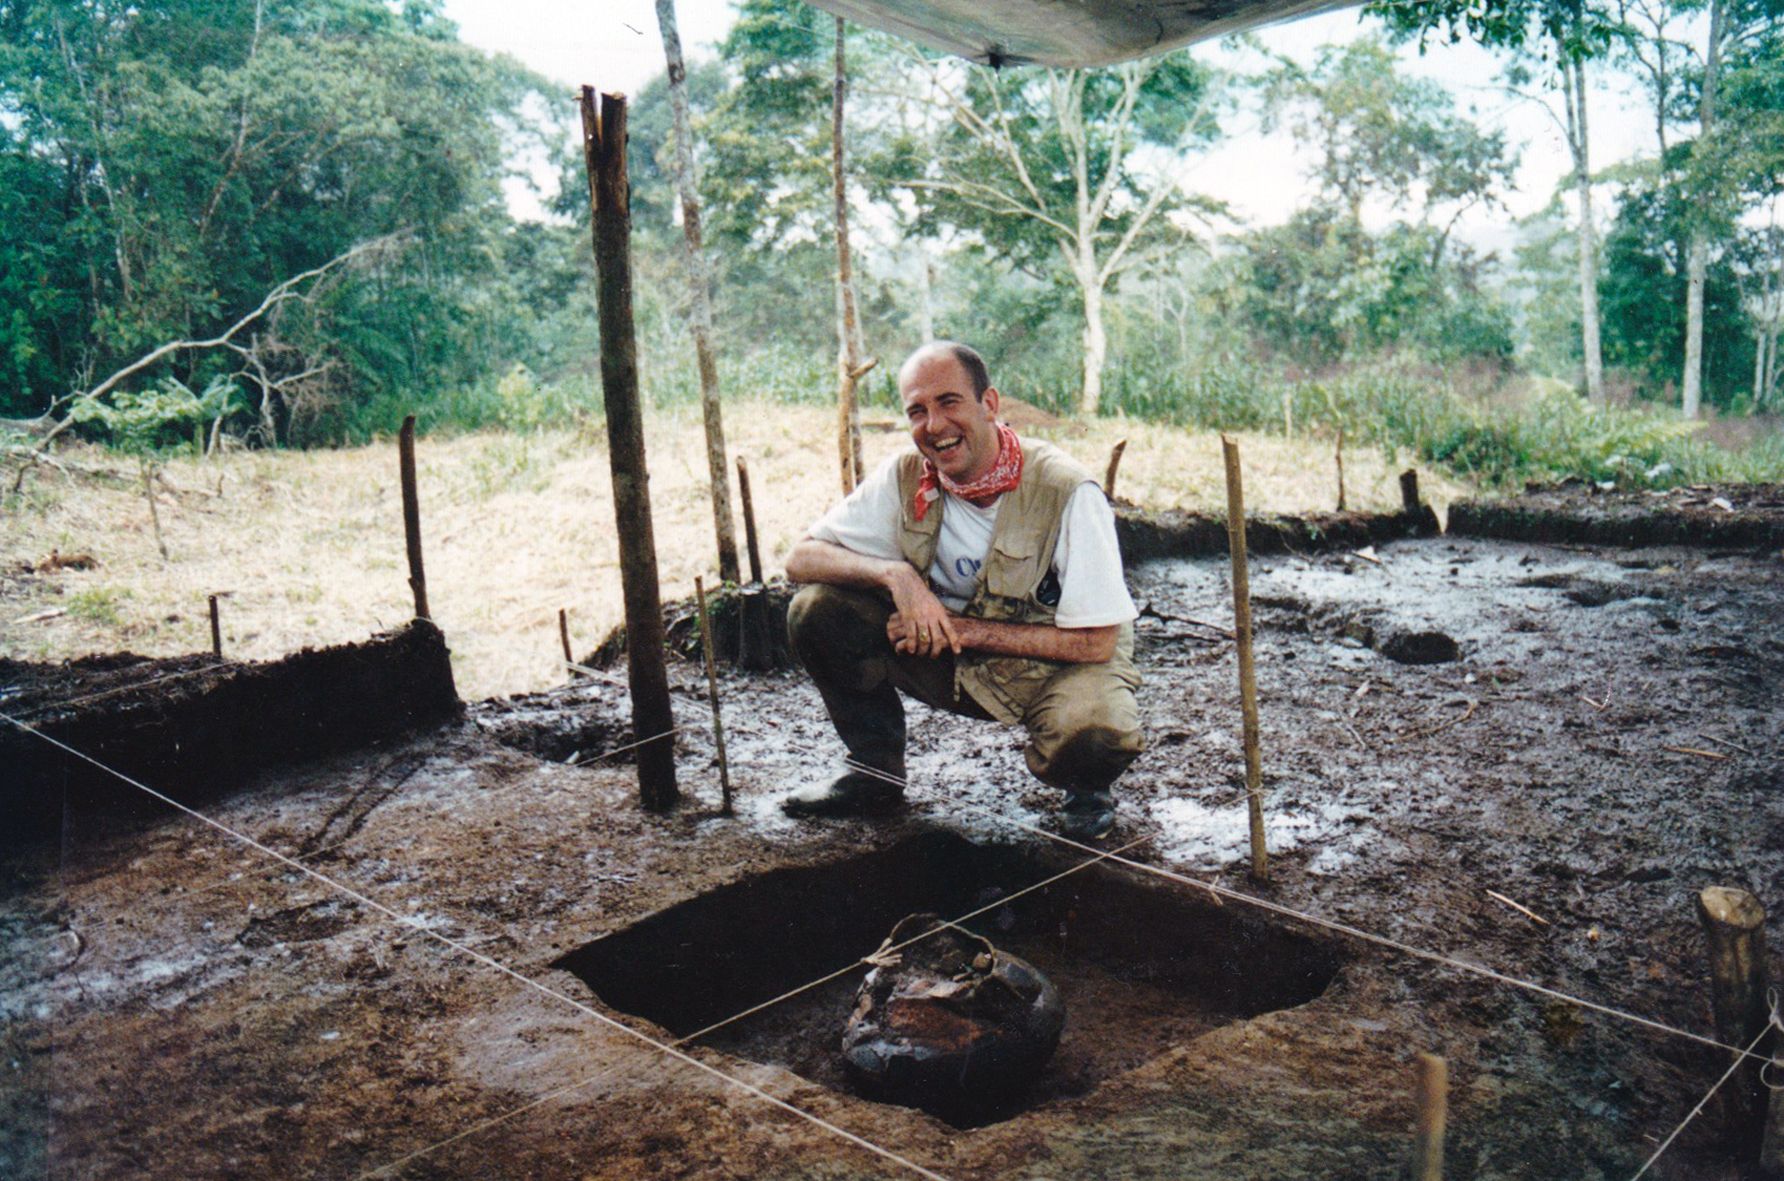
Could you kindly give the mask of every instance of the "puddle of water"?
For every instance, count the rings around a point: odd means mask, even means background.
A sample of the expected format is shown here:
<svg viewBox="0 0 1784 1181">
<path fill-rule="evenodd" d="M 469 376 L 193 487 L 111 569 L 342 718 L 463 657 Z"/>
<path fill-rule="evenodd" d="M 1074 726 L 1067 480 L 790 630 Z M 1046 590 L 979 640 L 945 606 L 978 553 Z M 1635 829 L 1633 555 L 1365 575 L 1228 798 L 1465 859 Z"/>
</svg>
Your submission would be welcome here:
<svg viewBox="0 0 1784 1181">
<path fill-rule="evenodd" d="M 1217 869 L 1249 856 L 1249 819 L 1243 798 L 1219 807 L 1210 807 L 1192 799 L 1160 800 L 1149 807 L 1150 817 L 1163 831 L 1154 845 L 1165 858 L 1180 866 L 1197 869 Z M 1306 844 L 1324 841 L 1337 841 L 1333 848 L 1321 851 L 1309 871 L 1321 873 L 1336 872 L 1354 861 L 1356 849 L 1346 823 L 1365 814 L 1345 804 L 1321 804 L 1310 810 L 1273 811 L 1265 804 L 1266 845 L 1271 853 L 1283 853 Z"/>
</svg>

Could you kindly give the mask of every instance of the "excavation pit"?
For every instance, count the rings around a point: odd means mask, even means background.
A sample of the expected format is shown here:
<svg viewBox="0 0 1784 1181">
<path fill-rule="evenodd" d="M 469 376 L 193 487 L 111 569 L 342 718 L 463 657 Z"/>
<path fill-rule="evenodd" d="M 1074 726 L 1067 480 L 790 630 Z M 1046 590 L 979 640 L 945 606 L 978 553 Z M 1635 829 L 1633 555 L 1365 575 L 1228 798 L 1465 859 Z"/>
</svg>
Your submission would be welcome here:
<svg viewBox="0 0 1784 1181">
<path fill-rule="evenodd" d="M 608 1004 L 685 1037 L 854 963 L 844 975 L 700 1037 L 698 1043 L 756 1062 L 784 1067 L 819 1085 L 848 1092 L 840 1046 L 843 1027 L 866 969 L 858 960 L 875 951 L 901 917 L 922 911 L 956 917 L 1014 895 L 1074 865 L 1072 858 L 1024 846 L 975 844 L 955 834 L 930 831 L 889 848 L 826 865 L 769 871 L 673 906 L 565 955 L 556 966 L 574 973 Z M 1059 988 L 1067 1018 L 1059 1049 L 1019 1104 L 967 1115 L 945 1110 L 932 1112 L 958 1128 L 984 1126 L 1053 1102 L 1086 1095 L 1101 1083 L 1226 1024 L 1309 1002 L 1324 993 L 1343 962 L 1330 946 L 1235 905 L 1215 906 L 1198 890 L 1118 866 L 1096 865 L 1016 898 L 962 924 L 1043 970 Z"/>
</svg>

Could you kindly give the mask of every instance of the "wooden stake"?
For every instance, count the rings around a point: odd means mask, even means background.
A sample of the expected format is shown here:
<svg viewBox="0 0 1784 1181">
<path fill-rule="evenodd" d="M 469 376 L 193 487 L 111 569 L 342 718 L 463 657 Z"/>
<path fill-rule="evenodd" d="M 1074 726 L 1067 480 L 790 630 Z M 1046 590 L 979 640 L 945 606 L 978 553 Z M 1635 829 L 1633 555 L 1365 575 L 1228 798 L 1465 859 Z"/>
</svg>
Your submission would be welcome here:
<svg viewBox="0 0 1784 1181">
<path fill-rule="evenodd" d="M 762 568 L 748 470 L 744 457 L 739 456 L 736 461 L 740 495 L 744 519 L 749 575 L 751 583 L 760 583 L 762 579 Z"/>
<path fill-rule="evenodd" d="M 1222 441 L 1228 497 L 1228 526 L 1232 571 L 1236 643 L 1241 700 L 1246 781 L 1250 827 L 1251 875 L 1256 881 L 1267 882 L 1269 878 L 1261 797 L 1261 760 L 1255 678 L 1252 651 L 1252 634 L 1240 456 L 1237 444 L 1223 434 Z"/>
<path fill-rule="evenodd" d="M 1403 511 L 1406 515 L 1415 516 L 1420 513 L 1420 498 L 1417 473 L 1415 469 L 1409 469 L 1400 474 L 1399 480 L 1402 493 Z"/>
<path fill-rule="evenodd" d="M 404 523 L 410 582 L 414 601 L 415 619 L 431 620 L 426 590 L 422 553 L 414 445 L 415 415 L 407 415 L 399 431 L 399 461 Z"/>
<path fill-rule="evenodd" d="M 1347 507 L 1342 453 L 1343 449 L 1344 434 L 1343 427 L 1338 426 L 1334 455 L 1337 474 L 1337 503 L 1336 508 L 1338 512 L 1345 512 Z"/>
<path fill-rule="evenodd" d="M 566 664 L 571 664 L 575 662 L 567 621 L 567 609 L 560 608 L 558 615 L 559 632 L 563 655 Z"/>
<path fill-rule="evenodd" d="M 629 200 L 626 160 L 626 99 L 618 94 L 601 95 L 585 84 L 579 91 L 596 263 L 602 377 L 627 632 L 628 674 L 637 747 L 641 803 L 649 810 L 668 810 L 677 799 L 672 734 L 674 727 L 664 652 L 665 644 L 638 383 L 632 301 Z"/>
<path fill-rule="evenodd" d="M 1446 1061 L 1442 1057 L 1421 1051 L 1416 1058 L 1416 1079 L 1417 1117 L 1412 1174 L 1413 1181 L 1442 1181 L 1444 1140 L 1446 1131 L 1448 1078 Z"/>
<path fill-rule="evenodd" d="M 711 627 L 707 611 L 702 579 L 697 576 L 695 580 L 703 654 L 713 718 L 716 753 L 719 766 L 722 796 L 722 815 L 733 815 L 732 797 L 725 746 Z"/>
<path fill-rule="evenodd" d="M 1107 466 L 1103 489 L 1107 498 L 1113 502 L 1116 494 L 1116 482 L 1119 465 L 1127 445 L 1127 440 L 1123 439 L 1116 442 L 1112 447 Z"/>
<path fill-rule="evenodd" d="M 1784 1090 L 1774 1090 L 1770 1092 L 1759 1157 L 1759 1173 L 1762 1178 L 1784 1178 Z M 1775 1046 L 1772 1055 L 1771 1078 L 1784 1077 L 1784 1055 Z"/>
<path fill-rule="evenodd" d="M 1699 893 L 1696 907 L 1707 937 L 1712 981 L 1712 1001 L 1718 1040 L 1741 1048 L 1751 1044 L 1769 1022 L 1764 933 L 1764 909 L 1755 897 L 1744 890 L 1710 886 Z M 1761 1079 L 1758 1062 L 1747 1060 L 1722 1090 L 1726 1133 L 1738 1158 L 1750 1161 L 1759 1152 L 1765 1130 L 1768 1091 Z M 1756 1052 L 1768 1052 L 1763 1045 Z"/>
<path fill-rule="evenodd" d="M 222 652 L 218 596 L 211 593 L 208 598 L 209 621 L 213 656 L 221 660 Z"/>
<path fill-rule="evenodd" d="M 773 635 L 774 627 L 771 619 L 767 594 L 762 582 L 762 567 L 748 471 L 744 458 L 740 456 L 737 461 L 740 494 L 743 511 L 750 579 L 738 592 L 738 635 L 737 666 L 747 671 L 763 671 L 773 668 L 775 661 Z"/>
</svg>

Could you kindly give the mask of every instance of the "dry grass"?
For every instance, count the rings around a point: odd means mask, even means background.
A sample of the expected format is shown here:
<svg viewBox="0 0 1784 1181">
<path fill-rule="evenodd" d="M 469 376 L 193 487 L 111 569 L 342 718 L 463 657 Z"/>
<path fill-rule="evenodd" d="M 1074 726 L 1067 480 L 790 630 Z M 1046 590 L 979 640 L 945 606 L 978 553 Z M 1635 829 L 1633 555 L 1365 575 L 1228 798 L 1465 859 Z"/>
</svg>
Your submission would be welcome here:
<svg viewBox="0 0 1784 1181">
<path fill-rule="evenodd" d="M 221 592 L 225 654 L 242 659 L 269 659 L 300 648 L 359 640 L 410 616 L 394 442 L 339 451 L 255 453 L 169 463 L 160 512 L 172 560 L 160 559 L 132 463 L 99 450 L 70 455 L 84 466 L 115 469 L 118 478 L 32 473 L 21 496 L 7 500 L 0 546 L 0 654 L 37 661 L 123 650 L 163 656 L 209 649 L 206 595 Z M 578 653 L 589 650 L 623 616 L 605 438 L 565 431 L 528 436 L 497 434 L 422 439 L 417 448 L 430 603 L 451 644 L 460 693 L 471 698 L 543 688 L 563 681 L 555 615 L 567 606 Z M 725 408 L 729 451 L 749 461 L 764 562 L 772 575 L 808 523 L 838 496 L 827 409 L 738 400 Z M 1117 486 L 1123 497 L 1148 506 L 1223 509 L 1224 485 L 1217 437 L 1138 423 L 1050 424 L 1017 411 L 1018 429 L 1055 440 L 1100 474 L 1115 439 L 1129 439 Z M 664 597 L 691 596 L 695 576 L 717 577 L 699 414 L 691 407 L 653 414 L 647 421 L 655 531 Z M 1330 441 L 1244 436 L 1248 508 L 1281 513 L 1330 510 L 1335 496 Z M 1396 470 L 1379 453 L 1346 454 L 1350 508 L 1391 510 L 1399 504 Z M 29 573 L 54 550 L 95 556 L 97 570 Z M 904 443 L 895 429 L 866 435 L 870 466 Z M 1441 506 L 1465 490 L 1427 475 L 1426 494 Z"/>
</svg>

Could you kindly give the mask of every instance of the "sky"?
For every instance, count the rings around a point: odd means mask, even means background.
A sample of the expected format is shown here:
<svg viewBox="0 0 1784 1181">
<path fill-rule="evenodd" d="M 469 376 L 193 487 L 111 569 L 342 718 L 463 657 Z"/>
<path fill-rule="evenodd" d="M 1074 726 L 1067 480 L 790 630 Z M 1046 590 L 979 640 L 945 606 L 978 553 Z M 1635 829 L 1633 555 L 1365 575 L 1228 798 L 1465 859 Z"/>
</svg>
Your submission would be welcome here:
<svg viewBox="0 0 1784 1181">
<path fill-rule="evenodd" d="M 486 50 L 510 54 L 543 75 L 566 84 L 566 97 L 583 82 L 605 91 L 635 92 L 664 66 L 654 0 L 597 0 L 590 6 L 555 0 L 446 0 L 446 15 L 458 23 L 463 41 Z M 1559 124 L 1537 104 L 1509 98 L 1493 84 L 1500 65 L 1492 55 L 1466 44 L 1433 46 L 1422 58 L 1412 46 L 1401 52 L 1406 72 L 1440 81 L 1454 96 L 1459 110 L 1474 113 L 1484 125 L 1505 127 L 1509 143 L 1522 147 L 1522 161 L 1507 211 L 1474 214 L 1457 229 L 1460 237 L 1489 250 L 1510 241 L 1512 221 L 1544 207 L 1571 166 Z M 1285 130 L 1265 136 L 1248 120 L 1233 125 L 1224 144 L 1195 163 L 1183 180 L 1186 187 L 1227 201 L 1253 225 L 1278 225 L 1315 193 L 1306 178 L 1307 160 L 1299 155 Z M 1653 154 L 1651 120 L 1637 93 L 1600 88 L 1591 96 L 1589 110 L 1594 170 L 1635 154 Z M 1308 63 L 1321 45 L 1350 40 L 1366 29 L 1354 8 L 1260 29 L 1254 33 L 1268 50 Z M 733 18 L 729 0 L 677 0 L 676 9 L 684 49 L 691 58 L 710 58 Z M 1196 55 L 1222 61 L 1222 47 L 1212 41 L 1193 48 Z"/>
</svg>

